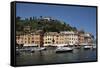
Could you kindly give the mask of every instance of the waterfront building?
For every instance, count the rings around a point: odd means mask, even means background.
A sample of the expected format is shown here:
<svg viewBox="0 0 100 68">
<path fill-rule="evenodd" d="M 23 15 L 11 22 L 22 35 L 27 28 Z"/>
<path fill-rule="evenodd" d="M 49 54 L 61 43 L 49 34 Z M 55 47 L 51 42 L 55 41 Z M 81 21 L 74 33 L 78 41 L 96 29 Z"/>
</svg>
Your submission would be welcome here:
<svg viewBox="0 0 100 68">
<path fill-rule="evenodd" d="M 48 32 L 50 33 L 45 33 L 44 36 L 44 46 L 55 46 L 64 45 L 68 45 L 67 36 L 68 35 L 56 32 Z"/>
<path fill-rule="evenodd" d="M 60 33 L 64 33 L 66 36 L 68 46 L 69 45 L 78 45 L 78 32 L 70 31 L 65 31 Z"/>
<path fill-rule="evenodd" d="M 94 39 L 92 34 L 84 32 L 79 32 L 78 34 L 79 42 L 78 40 L 79 44 L 80 45 L 93 45 L 93 41 Z"/>
<path fill-rule="evenodd" d="M 79 45 L 85 45 L 84 33 L 79 33 L 78 36 L 79 42 L 78 40 Z"/>
<path fill-rule="evenodd" d="M 54 34 L 56 34 L 52 32 L 52 34 L 50 31 L 49 33 L 45 33 L 43 38 L 44 40 L 44 46 L 52 46 L 54 43 Z"/>
<path fill-rule="evenodd" d="M 43 34 L 39 31 L 37 32 L 36 32 L 28 34 L 20 35 L 16 36 L 16 40 L 17 44 L 24 44 L 24 46 L 43 46 Z"/>
<path fill-rule="evenodd" d="M 34 35 L 29 34 L 26 34 L 22 35 L 16 36 L 16 40 L 17 44 L 24 44 L 24 46 L 34 46 Z"/>
<path fill-rule="evenodd" d="M 86 44 L 87 45 L 93 45 L 93 41 L 94 41 L 93 35 L 92 35 L 89 33 L 85 33 L 84 36 L 84 41 Z"/>
<path fill-rule="evenodd" d="M 55 32 L 46 32 L 44 35 L 44 39 L 43 37 L 44 41 L 44 46 L 54 46 L 55 42 L 55 36 L 59 33 Z"/>
<path fill-rule="evenodd" d="M 19 44 L 23 44 L 23 35 L 20 35 L 16 36 L 16 43 Z"/>
<path fill-rule="evenodd" d="M 93 39 L 94 41 L 93 37 L 94 36 L 89 33 L 76 32 L 72 31 L 68 31 L 54 32 L 49 32 L 43 33 L 43 31 L 39 30 L 38 31 L 27 34 L 24 34 L 16 36 L 16 40 L 17 44 L 24 44 L 24 46 L 40 46 L 38 47 L 45 46 L 57 46 L 64 45 L 62 46 L 73 45 L 92 45 L 93 43 Z"/>
<path fill-rule="evenodd" d="M 59 33 L 54 36 L 55 43 L 53 43 L 57 46 L 62 45 L 67 46 L 68 44 L 67 35 L 62 33 Z"/>
</svg>

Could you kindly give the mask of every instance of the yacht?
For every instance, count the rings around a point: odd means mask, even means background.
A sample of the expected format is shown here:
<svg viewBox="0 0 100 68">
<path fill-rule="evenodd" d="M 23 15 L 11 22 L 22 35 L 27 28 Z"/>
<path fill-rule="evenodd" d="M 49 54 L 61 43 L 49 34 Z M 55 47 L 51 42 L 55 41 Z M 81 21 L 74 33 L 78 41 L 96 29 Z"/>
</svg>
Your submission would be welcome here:
<svg viewBox="0 0 100 68">
<path fill-rule="evenodd" d="M 35 51 L 39 51 L 46 50 L 46 47 L 37 47 L 39 48 L 34 48 Z"/>
<path fill-rule="evenodd" d="M 59 46 L 61 47 L 57 47 L 55 51 L 57 52 L 55 53 L 65 52 L 69 52 L 73 51 L 73 48 L 71 47 L 65 47 Z"/>
<path fill-rule="evenodd" d="M 91 49 L 93 47 L 91 46 L 87 45 L 89 46 L 84 46 L 84 49 Z"/>
<path fill-rule="evenodd" d="M 94 49 L 96 49 L 96 45 L 95 45 L 91 47 Z"/>
</svg>

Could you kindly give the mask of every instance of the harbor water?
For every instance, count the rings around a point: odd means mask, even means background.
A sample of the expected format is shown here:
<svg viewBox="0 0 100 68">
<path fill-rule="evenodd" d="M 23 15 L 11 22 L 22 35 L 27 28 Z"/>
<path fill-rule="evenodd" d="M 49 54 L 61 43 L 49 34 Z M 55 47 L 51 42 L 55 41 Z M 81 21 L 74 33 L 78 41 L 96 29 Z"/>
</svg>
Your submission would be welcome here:
<svg viewBox="0 0 100 68">
<path fill-rule="evenodd" d="M 92 61 L 96 61 L 97 60 L 96 49 L 90 49 L 78 48 L 72 49 L 74 50 L 70 52 L 58 53 L 55 52 L 55 48 L 47 48 L 46 50 L 40 51 L 36 51 L 32 53 L 28 52 L 23 52 L 19 54 L 21 55 L 16 56 L 16 64 L 19 65 L 35 65 L 40 64 L 38 65 L 43 64 L 47 64 L 62 63 L 77 62 L 81 62 Z"/>
</svg>

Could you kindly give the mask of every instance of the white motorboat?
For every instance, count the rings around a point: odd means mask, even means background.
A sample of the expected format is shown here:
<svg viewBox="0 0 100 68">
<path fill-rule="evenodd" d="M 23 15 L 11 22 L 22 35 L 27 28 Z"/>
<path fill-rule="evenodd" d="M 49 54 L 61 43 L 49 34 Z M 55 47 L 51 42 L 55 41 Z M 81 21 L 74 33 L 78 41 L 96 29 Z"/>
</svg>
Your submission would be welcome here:
<svg viewBox="0 0 100 68">
<path fill-rule="evenodd" d="M 91 47 L 94 49 L 96 49 L 96 45 L 95 45 Z"/>
<path fill-rule="evenodd" d="M 37 47 L 39 48 L 34 48 L 35 51 L 39 51 L 46 50 L 46 48 L 44 47 Z"/>
<path fill-rule="evenodd" d="M 84 49 L 91 49 L 93 47 L 91 46 L 84 46 Z"/>
<path fill-rule="evenodd" d="M 65 52 L 69 52 L 73 50 L 73 48 L 69 47 L 57 47 L 56 51 L 55 49 L 56 53 Z"/>
<path fill-rule="evenodd" d="M 34 53 L 34 49 L 31 49 L 31 52 Z"/>
</svg>

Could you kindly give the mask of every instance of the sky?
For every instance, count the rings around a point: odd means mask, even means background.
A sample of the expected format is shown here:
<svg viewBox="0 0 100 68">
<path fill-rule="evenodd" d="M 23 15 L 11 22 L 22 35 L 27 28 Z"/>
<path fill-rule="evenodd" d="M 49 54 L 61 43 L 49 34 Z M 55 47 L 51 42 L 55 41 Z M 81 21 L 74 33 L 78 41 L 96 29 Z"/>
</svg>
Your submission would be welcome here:
<svg viewBox="0 0 100 68">
<path fill-rule="evenodd" d="M 83 29 L 86 33 L 87 32 L 92 33 L 96 38 L 96 8 L 94 7 L 84 7 L 80 6 L 82 7 L 78 6 L 69 6 L 53 5 L 39 4 L 23 3 L 17 3 L 16 6 L 16 16 L 19 16 L 23 18 L 23 19 L 26 18 L 32 17 L 35 16 L 39 17 L 40 16 L 49 16 L 54 18 L 55 19 L 59 19 L 57 20 L 63 21 L 69 24 L 74 27 L 75 27 L 79 30 Z"/>
</svg>

